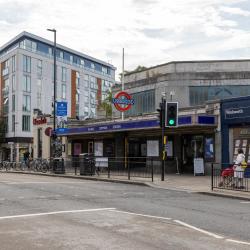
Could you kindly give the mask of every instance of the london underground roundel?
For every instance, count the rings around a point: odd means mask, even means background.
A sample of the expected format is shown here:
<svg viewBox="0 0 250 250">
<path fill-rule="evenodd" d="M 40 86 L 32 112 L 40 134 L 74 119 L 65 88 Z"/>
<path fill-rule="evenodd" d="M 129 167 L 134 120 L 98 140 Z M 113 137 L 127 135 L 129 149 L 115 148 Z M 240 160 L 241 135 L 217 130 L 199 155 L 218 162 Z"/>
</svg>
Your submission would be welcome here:
<svg viewBox="0 0 250 250">
<path fill-rule="evenodd" d="M 121 112 L 122 112 L 126 111 L 130 109 L 133 104 L 134 106 L 134 99 L 126 92 L 122 91 L 118 93 L 117 93 L 113 99 L 112 97 L 112 102 L 117 110 Z"/>
</svg>

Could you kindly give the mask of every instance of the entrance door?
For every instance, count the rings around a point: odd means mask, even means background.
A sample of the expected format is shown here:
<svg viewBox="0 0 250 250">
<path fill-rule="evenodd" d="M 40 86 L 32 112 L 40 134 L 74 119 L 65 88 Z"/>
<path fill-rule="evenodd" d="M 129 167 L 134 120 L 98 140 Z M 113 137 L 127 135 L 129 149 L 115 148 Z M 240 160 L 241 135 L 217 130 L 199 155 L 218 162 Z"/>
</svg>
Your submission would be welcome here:
<svg viewBox="0 0 250 250">
<path fill-rule="evenodd" d="M 88 152 L 89 154 L 93 154 L 94 152 L 94 142 L 93 141 L 89 141 L 88 144 Z"/>
<path fill-rule="evenodd" d="M 130 167 L 136 168 L 141 167 L 145 167 L 146 165 L 146 144 L 144 140 L 139 140 L 139 139 L 137 140 L 129 140 L 129 149 L 128 153 L 130 165 Z"/>
<path fill-rule="evenodd" d="M 193 173 L 193 166 L 194 158 L 202 158 L 204 157 L 204 153 L 203 136 L 185 135 L 183 136 L 182 137 L 182 172 L 187 173 Z"/>
</svg>

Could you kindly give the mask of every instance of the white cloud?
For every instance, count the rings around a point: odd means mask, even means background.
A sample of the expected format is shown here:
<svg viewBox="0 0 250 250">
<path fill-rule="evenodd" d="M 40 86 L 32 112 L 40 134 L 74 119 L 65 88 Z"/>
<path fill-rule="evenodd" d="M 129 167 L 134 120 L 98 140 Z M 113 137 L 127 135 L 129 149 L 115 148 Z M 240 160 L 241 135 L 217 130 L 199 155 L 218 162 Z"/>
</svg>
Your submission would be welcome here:
<svg viewBox="0 0 250 250">
<path fill-rule="evenodd" d="M 174 0 L 105 0 L 76 0 L 72 1 L 66 0 L 45 0 L 41 1 L 25 0 L 8 1 L 0 0 L 0 45 L 2 45 L 19 33 L 24 30 L 52 40 L 52 34 L 46 31 L 47 28 L 57 28 L 57 41 L 61 44 L 103 60 L 111 62 L 118 68 L 117 74 L 121 72 L 122 48 L 125 47 L 125 70 L 132 70 L 138 65 L 151 66 L 173 60 L 220 59 L 232 58 L 231 52 L 233 48 L 249 48 L 249 33 L 241 28 L 237 17 L 247 18 L 250 11 L 240 6 L 247 0 Z M 228 58 L 220 58 L 219 55 L 223 53 Z M 237 54 L 232 56 L 237 59 Z M 225 13 L 230 14 L 225 17 Z M 14 7 L 21 6 L 19 9 Z"/>
</svg>

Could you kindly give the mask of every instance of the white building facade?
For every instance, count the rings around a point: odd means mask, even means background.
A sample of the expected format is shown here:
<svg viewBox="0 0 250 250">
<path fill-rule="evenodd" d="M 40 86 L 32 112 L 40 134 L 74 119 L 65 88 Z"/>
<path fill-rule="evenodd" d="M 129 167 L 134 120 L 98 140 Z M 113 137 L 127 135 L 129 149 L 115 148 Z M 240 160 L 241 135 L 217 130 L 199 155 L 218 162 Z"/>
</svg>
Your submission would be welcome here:
<svg viewBox="0 0 250 250">
<path fill-rule="evenodd" d="M 52 114 L 53 109 L 54 75 L 54 43 L 45 39 L 29 33 L 23 32 L 0 48 L 0 61 L 1 115 L 5 122 L 6 126 L 6 143 L 3 147 L 1 159 L 19 160 L 25 151 L 32 151 L 33 133 L 32 135 L 33 117 L 33 111 L 36 110 L 44 114 Z M 57 44 L 56 62 L 57 68 L 56 95 L 57 101 L 63 101 L 67 102 L 68 108 L 68 117 L 80 119 L 86 117 L 92 118 L 96 117 L 98 107 L 102 100 L 106 99 L 107 93 L 115 81 L 115 68 L 113 65 Z"/>
</svg>

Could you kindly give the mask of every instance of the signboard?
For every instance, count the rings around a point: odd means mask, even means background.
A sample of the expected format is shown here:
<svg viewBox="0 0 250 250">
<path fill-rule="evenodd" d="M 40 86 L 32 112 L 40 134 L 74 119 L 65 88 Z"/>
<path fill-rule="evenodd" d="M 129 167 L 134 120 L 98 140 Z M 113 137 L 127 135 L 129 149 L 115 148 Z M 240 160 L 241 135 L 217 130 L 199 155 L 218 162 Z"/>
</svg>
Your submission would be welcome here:
<svg viewBox="0 0 250 250">
<path fill-rule="evenodd" d="M 57 124 L 57 128 L 64 128 L 67 123 L 67 102 L 57 102 L 56 105 L 56 112 Z"/>
<path fill-rule="evenodd" d="M 167 144 L 164 146 L 166 146 L 166 150 L 165 150 L 167 153 L 167 157 L 173 157 L 173 141 L 167 141 Z"/>
<path fill-rule="evenodd" d="M 203 158 L 194 158 L 194 176 L 199 175 L 204 175 L 204 162 Z"/>
<path fill-rule="evenodd" d="M 57 102 L 56 105 L 56 115 L 59 116 L 67 116 L 67 102 Z"/>
<path fill-rule="evenodd" d="M 33 125 L 37 125 L 46 124 L 47 122 L 47 121 L 46 117 L 43 117 L 39 118 L 33 118 Z"/>
<path fill-rule="evenodd" d="M 159 141 L 157 140 L 147 140 L 147 156 L 157 156 L 158 158 L 159 154 Z"/>
<path fill-rule="evenodd" d="M 126 111 L 130 109 L 133 104 L 134 106 L 134 99 L 126 92 L 122 91 L 118 93 L 117 93 L 113 99 L 112 97 L 112 102 L 117 110 L 121 112 L 122 112 Z"/>
<path fill-rule="evenodd" d="M 95 142 L 94 145 L 94 152 L 95 156 L 103 156 L 103 142 L 101 141 L 97 142 Z"/>
</svg>

